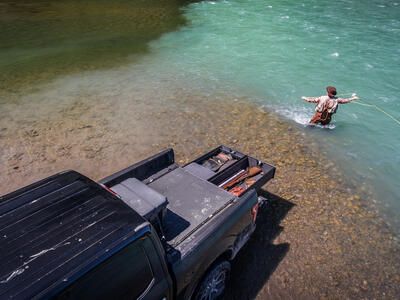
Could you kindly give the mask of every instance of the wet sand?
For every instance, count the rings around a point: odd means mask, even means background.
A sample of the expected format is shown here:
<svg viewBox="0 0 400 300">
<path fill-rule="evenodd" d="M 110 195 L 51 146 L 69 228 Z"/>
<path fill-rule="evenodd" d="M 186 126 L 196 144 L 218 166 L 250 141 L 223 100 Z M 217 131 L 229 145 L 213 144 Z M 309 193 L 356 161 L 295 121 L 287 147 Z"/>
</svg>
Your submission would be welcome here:
<svg viewBox="0 0 400 300">
<path fill-rule="evenodd" d="M 240 253 L 233 265 L 232 279 L 226 299 L 349 299 L 396 299 L 400 293 L 400 257 L 398 240 L 370 206 L 368 192 L 351 185 L 330 160 L 317 152 L 315 145 L 306 138 L 305 129 L 281 120 L 275 115 L 261 110 L 244 99 L 234 99 L 223 93 L 205 95 L 185 88 L 171 87 L 167 81 L 164 87 L 141 93 L 139 84 L 129 98 L 118 98 L 118 88 L 110 92 L 110 97 L 81 93 L 50 107 L 44 105 L 27 99 L 3 105 L 0 111 L 0 163 L 2 167 L 0 174 L 0 194 L 4 194 L 39 179 L 65 169 L 75 169 L 94 179 L 99 179 L 168 147 L 175 148 L 177 162 L 184 163 L 215 146 L 225 144 L 277 166 L 276 178 L 265 186 L 265 196 L 271 201 L 260 211 L 258 228 L 250 241 Z"/>
</svg>

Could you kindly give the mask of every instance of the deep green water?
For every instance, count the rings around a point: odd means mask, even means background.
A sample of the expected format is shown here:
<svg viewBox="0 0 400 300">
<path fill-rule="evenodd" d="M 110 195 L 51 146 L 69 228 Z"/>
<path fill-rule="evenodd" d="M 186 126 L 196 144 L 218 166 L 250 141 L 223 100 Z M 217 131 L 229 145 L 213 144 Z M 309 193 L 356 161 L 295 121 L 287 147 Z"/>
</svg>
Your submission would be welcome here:
<svg viewBox="0 0 400 300">
<path fill-rule="evenodd" d="M 148 53 L 148 42 L 157 38 L 164 33 L 175 29 L 184 24 L 184 19 L 181 15 L 179 7 L 187 1 L 173 0 L 166 1 L 146 0 L 115 0 L 111 1 L 101 0 L 64 0 L 60 1 L 50 0 L 0 0 L 0 90 L 19 91 L 24 87 L 53 79 L 57 76 L 88 70 L 108 68 L 132 62 L 132 57 Z"/>
<path fill-rule="evenodd" d="M 237 97 L 244 96 L 264 107 L 277 112 L 315 139 L 354 184 L 373 189 L 376 201 L 389 220 L 399 229 L 400 196 L 400 126 L 386 115 L 374 109 L 353 104 L 341 105 L 331 129 L 307 128 L 304 125 L 313 113 L 313 105 L 302 102 L 301 96 L 316 96 L 324 94 L 326 85 L 335 85 L 340 93 L 356 92 L 365 102 L 376 104 L 396 118 L 400 119 L 400 1 L 376 0 L 357 1 L 353 0 L 328 1 L 236 0 L 195 2 L 179 8 L 185 1 L 102 1 L 8 1 L 0 0 L 0 87 L 2 92 L 21 93 L 38 84 L 66 74 L 76 74 L 89 70 L 105 70 L 118 66 L 128 66 L 134 70 L 138 64 L 147 65 L 147 77 L 171 77 L 184 83 L 188 88 L 205 91 L 227 90 Z M 101 88 L 101 81 L 112 80 L 105 76 L 92 78 Z"/>
</svg>

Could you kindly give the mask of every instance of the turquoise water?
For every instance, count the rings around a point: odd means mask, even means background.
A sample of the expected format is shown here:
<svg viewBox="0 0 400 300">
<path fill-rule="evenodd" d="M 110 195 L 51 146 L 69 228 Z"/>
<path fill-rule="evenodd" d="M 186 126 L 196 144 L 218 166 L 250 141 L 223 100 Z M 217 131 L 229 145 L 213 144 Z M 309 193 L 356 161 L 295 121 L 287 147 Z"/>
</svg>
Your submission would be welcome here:
<svg viewBox="0 0 400 300">
<path fill-rule="evenodd" d="M 342 105 L 335 116 L 332 130 L 304 128 L 304 124 L 312 116 L 314 105 L 301 101 L 300 96 L 318 96 L 324 94 L 326 85 L 334 85 L 341 94 L 355 92 L 365 102 L 375 104 L 400 120 L 399 82 L 400 74 L 400 3 L 393 1 L 355 1 L 351 0 L 331 1 L 294 1 L 231 0 L 227 1 L 208 1 L 191 4 L 183 11 L 191 24 L 176 32 L 165 35 L 152 44 L 152 48 L 168 68 L 179 69 L 185 78 L 193 78 L 193 85 L 200 86 L 203 79 L 208 85 L 210 81 L 221 88 L 231 90 L 238 94 L 250 97 L 256 102 L 299 124 L 300 128 L 313 137 L 329 155 L 357 185 L 373 188 L 375 200 L 394 224 L 398 219 L 400 208 L 400 125 L 383 113 L 372 108 L 353 104 Z"/>
</svg>

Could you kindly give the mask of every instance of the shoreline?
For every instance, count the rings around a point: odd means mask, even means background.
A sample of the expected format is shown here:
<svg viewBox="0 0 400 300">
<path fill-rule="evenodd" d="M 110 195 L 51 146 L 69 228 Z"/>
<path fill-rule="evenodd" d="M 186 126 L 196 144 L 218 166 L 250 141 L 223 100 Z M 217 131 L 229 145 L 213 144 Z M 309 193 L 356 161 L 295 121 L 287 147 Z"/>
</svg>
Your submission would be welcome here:
<svg viewBox="0 0 400 300">
<path fill-rule="evenodd" d="M 272 200 L 269 205 L 261 210 L 260 224 L 250 242 L 239 254 L 233 265 L 233 281 L 226 299 L 272 298 L 276 299 L 345 298 L 385 298 L 394 299 L 400 292 L 400 248 L 398 240 L 368 203 L 368 194 L 345 186 L 345 177 L 322 154 L 318 154 L 308 137 L 300 129 L 272 113 L 263 111 L 242 99 L 231 100 L 229 95 L 197 94 L 186 89 L 172 88 L 167 81 L 162 91 L 155 92 L 150 89 L 110 102 L 107 97 L 96 95 L 79 95 L 44 112 L 39 116 L 34 113 L 34 103 L 24 108 L 29 112 L 17 117 L 6 113 L 14 107 L 2 110 L 0 127 L 1 163 L 7 170 L 1 174 L 0 194 L 14 190 L 27 184 L 65 169 L 75 169 L 96 180 L 108 175 L 168 147 L 173 147 L 176 153 L 176 161 L 181 164 L 220 144 L 231 146 L 276 166 L 277 170 L 276 178 L 266 186 L 266 196 Z M 161 95 L 161 99 L 151 100 L 150 95 L 156 98 Z"/>
</svg>

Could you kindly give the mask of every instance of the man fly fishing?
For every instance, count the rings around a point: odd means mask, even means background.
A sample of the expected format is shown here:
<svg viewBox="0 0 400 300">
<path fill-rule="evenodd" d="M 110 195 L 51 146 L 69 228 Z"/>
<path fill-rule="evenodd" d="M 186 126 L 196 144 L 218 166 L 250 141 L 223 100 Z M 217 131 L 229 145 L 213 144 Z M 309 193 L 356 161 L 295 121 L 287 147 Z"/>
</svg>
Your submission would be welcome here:
<svg viewBox="0 0 400 300">
<path fill-rule="evenodd" d="M 337 98 L 336 96 L 337 92 L 335 87 L 329 85 L 326 89 L 328 94 L 323 96 L 317 97 L 302 97 L 303 100 L 313 103 L 317 103 L 315 110 L 315 114 L 310 121 L 310 124 L 316 124 L 327 125 L 331 122 L 332 116 L 337 110 L 339 104 L 345 104 L 358 99 L 358 97 L 354 93 L 351 98 Z"/>
</svg>

